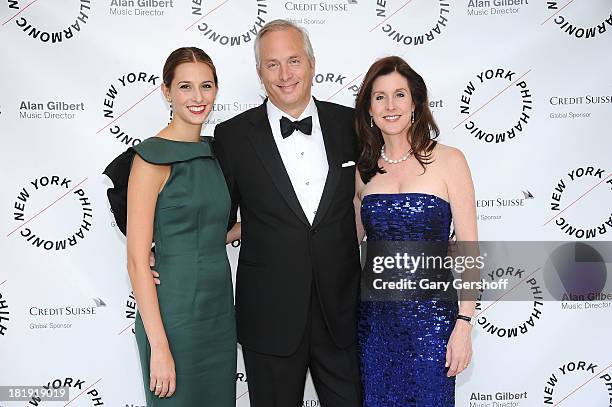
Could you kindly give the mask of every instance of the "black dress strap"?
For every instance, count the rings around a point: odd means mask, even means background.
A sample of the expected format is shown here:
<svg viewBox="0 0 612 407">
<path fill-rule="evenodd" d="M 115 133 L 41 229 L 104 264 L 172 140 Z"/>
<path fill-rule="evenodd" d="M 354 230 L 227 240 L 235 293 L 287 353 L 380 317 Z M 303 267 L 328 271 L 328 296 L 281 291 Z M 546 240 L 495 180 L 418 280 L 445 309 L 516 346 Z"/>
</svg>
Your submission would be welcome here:
<svg viewBox="0 0 612 407">
<path fill-rule="evenodd" d="M 137 145 L 129 148 L 108 164 L 103 173 L 108 176 L 113 183 L 113 187 L 107 190 L 107 196 L 117 225 L 121 232 L 126 236 L 127 212 L 127 193 L 129 177 L 134 156 L 138 154 L 142 159 L 152 164 L 163 165 L 170 165 L 174 163 L 183 162 L 198 158 L 215 158 L 213 148 L 212 137 L 202 137 L 200 142 L 187 142 L 171 140 L 159 137 L 151 137 Z"/>
</svg>

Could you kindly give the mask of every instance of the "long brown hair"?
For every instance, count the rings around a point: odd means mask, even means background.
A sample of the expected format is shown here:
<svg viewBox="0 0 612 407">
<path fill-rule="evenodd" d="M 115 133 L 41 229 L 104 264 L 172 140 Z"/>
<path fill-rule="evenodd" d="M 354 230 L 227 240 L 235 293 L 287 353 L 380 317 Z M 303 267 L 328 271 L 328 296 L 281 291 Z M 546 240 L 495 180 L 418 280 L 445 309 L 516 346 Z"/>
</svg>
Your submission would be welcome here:
<svg viewBox="0 0 612 407">
<path fill-rule="evenodd" d="M 199 48 L 195 47 L 182 47 L 173 51 L 168 57 L 163 68 L 163 82 L 166 87 L 170 88 L 175 72 L 177 66 L 183 63 L 194 62 L 200 62 L 208 65 L 212 72 L 215 86 L 218 87 L 218 80 L 215 66 L 209 55 Z"/>
<path fill-rule="evenodd" d="M 375 79 L 393 72 L 397 72 L 406 78 L 415 108 L 414 115 L 414 122 L 409 129 L 408 134 L 413 154 L 425 171 L 427 164 L 431 163 L 431 153 L 437 143 L 434 139 L 439 135 L 439 129 L 430 111 L 426 85 L 422 77 L 409 66 L 400 56 L 389 56 L 376 61 L 369 69 L 362 83 L 356 100 L 355 113 L 355 125 L 361 151 L 357 166 L 364 184 L 368 182 L 377 174 L 386 172 L 378 164 L 381 148 L 384 143 L 381 131 L 377 126 L 371 127 L 370 114 L 372 87 Z"/>
</svg>

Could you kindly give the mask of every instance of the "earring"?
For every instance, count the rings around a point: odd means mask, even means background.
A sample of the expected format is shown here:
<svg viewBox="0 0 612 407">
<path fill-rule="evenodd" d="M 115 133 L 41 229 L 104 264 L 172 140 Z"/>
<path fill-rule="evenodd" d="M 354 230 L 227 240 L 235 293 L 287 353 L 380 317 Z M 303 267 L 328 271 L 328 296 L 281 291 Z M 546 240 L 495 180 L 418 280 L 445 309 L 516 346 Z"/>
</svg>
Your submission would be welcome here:
<svg viewBox="0 0 612 407">
<path fill-rule="evenodd" d="M 374 116 L 370 116 L 370 127 L 373 127 L 374 126 L 373 117 Z"/>
<path fill-rule="evenodd" d="M 415 118 L 414 111 L 412 111 L 411 118 L 411 124 L 414 124 Z"/>
</svg>

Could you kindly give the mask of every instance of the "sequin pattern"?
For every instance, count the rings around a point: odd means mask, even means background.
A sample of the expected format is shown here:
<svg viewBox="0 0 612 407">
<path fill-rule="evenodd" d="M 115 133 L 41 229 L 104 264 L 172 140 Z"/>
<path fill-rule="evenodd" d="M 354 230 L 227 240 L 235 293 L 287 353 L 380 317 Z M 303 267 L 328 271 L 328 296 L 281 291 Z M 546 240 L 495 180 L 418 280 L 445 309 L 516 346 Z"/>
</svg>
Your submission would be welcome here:
<svg viewBox="0 0 612 407">
<path fill-rule="evenodd" d="M 458 304 L 451 302 L 430 300 L 428 301 L 364 302 L 360 303 L 358 330 L 361 371 L 364 390 L 364 407 L 446 407 L 455 406 L 455 377 L 446 377 L 445 359 L 447 342 L 454 326 Z M 371 194 L 363 197 L 361 211 L 362 221 L 369 241 L 376 240 L 447 241 L 449 236 L 451 217 L 450 204 L 437 196 L 421 193 L 401 193 L 397 194 Z"/>
</svg>

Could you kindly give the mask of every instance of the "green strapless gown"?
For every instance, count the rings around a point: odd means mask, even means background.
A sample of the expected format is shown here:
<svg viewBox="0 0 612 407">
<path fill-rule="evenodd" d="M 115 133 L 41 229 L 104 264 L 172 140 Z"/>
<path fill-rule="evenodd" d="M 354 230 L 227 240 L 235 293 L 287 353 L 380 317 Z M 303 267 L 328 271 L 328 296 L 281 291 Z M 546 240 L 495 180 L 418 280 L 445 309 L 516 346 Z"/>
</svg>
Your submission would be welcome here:
<svg viewBox="0 0 612 407">
<path fill-rule="evenodd" d="M 231 274 L 225 243 L 230 204 L 230 198 L 222 172 L 213 154 L 211 142 L 204 138 L 199 142 L 182 142 L 152 137 L 134 147 L 130 158 L 136 153 L 146 161 L 153 164 L 171 165 L 171 174 L 158 198 L 155 213 L 154 230 L 156 267 L 161 277 L 161 284 L 156 287 L 161 314 L 176 367 L 176 392 L 171 398 L 160 399 L 149 390 L 150 348 L 140 315 L 136 317 L 135 331 L 140 357 L 148 407 L 189 406 L 224 407 L 235 406 L 236 351 L 237 351 Z"/>
</svg>

